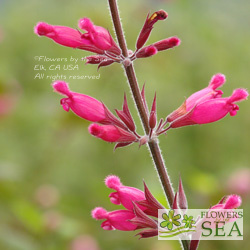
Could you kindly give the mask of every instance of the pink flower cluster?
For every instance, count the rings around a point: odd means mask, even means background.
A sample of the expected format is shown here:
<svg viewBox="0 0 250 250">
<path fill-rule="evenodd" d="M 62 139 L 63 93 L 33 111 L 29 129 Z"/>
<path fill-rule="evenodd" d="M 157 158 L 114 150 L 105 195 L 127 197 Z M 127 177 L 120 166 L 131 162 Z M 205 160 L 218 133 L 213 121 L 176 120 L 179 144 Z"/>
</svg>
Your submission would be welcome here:
<svg viewBox="0 0 250 250">
<path fill-rule="evenodd" d="M 109 142 L 115 142 L 117 143 L 116 147 L 126 146 L 131 143 L 138 141 L 139 136 L 135 132 L 135 126 L 127 104 L 126 96 L 124 100 L 123 111 L 116 110 L 117 113 L 121 120 L 120 120 L 113 115 L 103 103 L 90 96 L 70 91 L 67 83 L 62 81 L 57 81 L 52 84 L 55 91 L 67 97 L 60 100 L 60 102 L 64 110 L 67 111 L 72 110 L 75 114 L 84 119 L 96 123 L 89 125 L 89 130 L 90 134 L 103 140 Z"/>
<path fill-rule="evenodd" d="M 104 220 L 100 226 L 105 230 L 112 230 L 133 231 L 139 229 L 144 229 L 137 234 L 142 238 L 146 238 L 156 236 L 158 233 L 157 225 L 157 221 L 151 217 L 158 217 L 158 209 L 163 209 L 162 205 L 156 200 L 150 192 L 144 183 L 144 192 L 138 189 L 133 187 L 125 186 L 121 183 L 119 177 L 113 175 L 106 177 L 105 183 L 107 187 L 116 190 L 109 195 L 111 203 L 118 205 L 122 204 L 125 209 L 108 212 L 104 208 L 100 207 L 95 208 L 92 212 L 92 218 L 99 220 Z"/>
<path fill-rule="evenodd" d="M 189 125 L 200 124 L 204 124 L 214 122 L 219 120 L 226 116 L 228 113 L 232 116 L 236 116 L 238 109 L 239 111 L 239 106 L 234 103 L 245 100 L 246 100 L 249 94 L 246 90 L 241 88 L 234 90 L 231 96 L 222 98 L 223 91 L 217 89 L 225 83 L 225 76 L 222 74 L 215 74 L 212 78 L 208 86 L 200 91 L 196 92 L 186 99 L 184 103 L 177 109 L 167 116 L 167 121 L 171 123 L 169 127 L 176 128 Z"/>
<path fill-rule="evenodd" d="M 132 59 L 136 58 L 140 58 L 149 57 L 154 55 L 159 51 L 167 50 L 169 49 L 180 45 L 180 39 L 176 37 L 172 37 L 168 38 L 162 40 L 147 46 L 143 47 L 146 42 L 148 39 L 155 23 L 160 20 L 165 20 L 168 16 L 168 15 L 164 10 L 160 10 L 156 12 L 155 12 L 150 16 L 148 15 L 146 19 L 143 27 L 141 31 L 137 40 L 136 47 L 137 49 L 135 53 L 131 57 Z"/>
<path fill-rule="evenodd" d="M 69 27 L 52 25 L 48 24 L 44 22 L 39 22 L 36 26 L 34 31 L 37 35 L 41 36 L 45 36 L 53 40 L 57 43 L 64 46 L 86 50 L 92 52 L 99 54 L 104 54 L 105 51 L 108 51 L 117 55 L 120 55 L 121 51 L 117 45 L 114 41 L 109 32 L 104 28 L 93 24 L 90 19 L 86 18 L 80 19 L 78 26 L 87 33 L 83 33 L 78 30 Z"/>
<path fill-rule="evenodd" d="M 153 55 L 160 51 L 169 49 L 179 45 L 180 41 L 177 37 L 173 37 L 162 40 L 148 46 L 144 47 L 143 46 L 146 42 L 153 28 L 153 26 L 157 21 L 167 19 L 167 14 L 165 11 L 161 10 L 153 13 L 150 17 L 148 16 L 137 40 L 136 47 L 136 51 L 129 54 L 128 58 L 126 58 L 121 54 L 121 50 L 112 37 L 107 29 L 103 28 L 104 27 L 94 25 L 89 18 L 84 18 L 80 19 L 78 25 L 81 30 L 86 31 L 83 33 L 79 30 L 64 26 L 51 25 L 44 22 L 40 22 L 36 25 L 34 30 L 37 35 L 41 36 L 45 36 L 57 43 L 64 46 L 80 49 L 98 54 L 85 57 L 87 64 L 99 64 L 98 68 L 100 67 L 107 66 L 115 62 L 127 64 L 124 62 L 131 62 L 137 58 L 145 58 Z"/>
</svg>

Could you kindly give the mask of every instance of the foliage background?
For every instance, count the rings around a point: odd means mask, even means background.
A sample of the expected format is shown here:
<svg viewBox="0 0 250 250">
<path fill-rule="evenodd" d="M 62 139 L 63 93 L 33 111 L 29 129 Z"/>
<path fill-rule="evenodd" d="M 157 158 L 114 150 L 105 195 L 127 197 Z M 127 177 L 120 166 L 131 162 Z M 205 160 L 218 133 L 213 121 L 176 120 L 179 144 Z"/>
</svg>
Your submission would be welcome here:
<svg viewBox="0 0 250 250">
<path fill-rule="evenodd" d="M 77 27 L 77 22 L 81 17 L 88 16 L 97 24 L 108 28 L 113 32 L 106 1 L 72 0 L 34 1 L 20 0 L 0 0 L 0 93 L 8 95 L 11 99 L 10 110 L 0 118 L 0 249 L 9 250 L 95 250 L 99 249 L 120 250 L 165 250 L 179 249 L 179 243 L 168 241 L 160 242 L 155 238 L 138 241 L 133 232 L 105 231 L 100 228 L 100 222 L 93 221 L 89 212 L 96 206 L 102 206 L 110 210 L 118 208 L 109 202 L 108 195 L 110 191 L 104 186 L 103 179 L 110 173 L 120 176 L 124 184 L 142 189 L 143 178 L 155 196 L 165 205 L 164 197 L 146 147 L 139 149 L 136 145 L 113 152 L 113 145 L 91 137 L 87 130 L 89 123 L 69 113 L 64 112 L 59 103 L 60 97 L 52 91 L 50 79 L 34 79 L 35 56 L 43 56 L 61 58 L 80 58 L 86 56 L 87 52 L 75 50 L 57 45 L 47 38 L 34 36 L 33 29 L 38 20 L 53 24 Z M 149 41 L 153 42 L 176 34 L 182 41 L 181 46 L 173 50 L 161 53 L 151 58 L 136 61 L 135 66 L 140 85 L 146 82 L 147 99 L 150 103 L 156 90 L 158 97 L 158 116 L 164 117 L 183 102 L 184 98 L 207 85 L 212 75 L 218 72 L 224 73 L 227 77 L 227 83 L 222 90 L 229 96 L 234 88 L 241 87 L 249 88 L 250 29 L 250 2 L 246 0 L 234 0 L 209 1 L 159 0 L 135 1 L 120 1 L 120 9 L 129 49 L 134 49 L 135 41 L 148 12 L 163 9 L 169 13 L 169 18 L 165 21 L 156 24 Z M 249 127 L 250 123 L 249 102 L 245 102 L 240 105 L 240 110 L 236 118 L 228 117 L 217 123 L 174 130 L 159 139 L 171 179 L 175 189 L 181 172 L 190 208 L 206 208 L 216 203 L 223 196 L 238 191 L 237 184 L 242 182 L 241 177 L 236 180 L 236 188 L 229 179 L 242 169 L 247 173 L 249 166 Z M 102 69 L 97 73 L 95 66 L 87 65 L 81 62 L 79 72 L 65 71 L 46 72 L 46 74 L 87 75 L 100 75 L 100 80 L 71 80 L 70 85 L 72 90 L 91 95 L 105 102 L 111 110 L 121 107 L 123 92 L 129 92 L 123 72 L 118 64 Z M 200 243 L 200 249 L 249 249 L 249 188 L 245 187 L 242 207 L 245 211 L 244 224 L 244 241 L 209 241 Z M 134 113 L 140 132 L 142 132 L 135 111 Z M 134 109 L 131 99 L 130 108 Z M 46 67 L 52 63 L 43 63 Z"/>
</svg>

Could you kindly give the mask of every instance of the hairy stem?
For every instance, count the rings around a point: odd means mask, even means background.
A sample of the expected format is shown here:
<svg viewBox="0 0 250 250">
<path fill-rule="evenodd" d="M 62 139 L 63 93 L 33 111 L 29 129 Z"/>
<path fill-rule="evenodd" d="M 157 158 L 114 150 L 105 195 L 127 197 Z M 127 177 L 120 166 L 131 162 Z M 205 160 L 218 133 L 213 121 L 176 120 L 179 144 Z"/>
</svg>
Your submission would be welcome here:
<svg viewBox="0 0 250 250">
<path fill-rule="evenodd" d="M 157 171 L 165 193 L 168 201 L 169 207 L 172 207 L 173 202 L 174 198 L 174 193 L 173 188 L 171 184 L 161 152 L 158 141 L 154 139 L 148 142 L 148 146 L 154 162 Z M 150 133 L 149 132 L 148 117 L 146 108 L 143 103 L 143 101 L 137 80 L 132 62 L 129 66 L 125 65 L 124 66 L 125 71 L 131 91 L 142 123 L 146 134 Z M 117 38 L 122 51 L 123 56 L 128 58 L 128 52 L 126 43 L 120 19 L 119 14 L 118 8 L 116 0 L 108 0 L 113 22 Z M 189 245 L 188 241 L 183 240 L 182 243 L 183 249 L 187 250 L 189 249 Z"/>
<path fill-rule="evenodd" d="M 168 175 L 166 169 L 162 155 L 160 151 L 159 145 L 156 140 L 152 140 L 148 142 L 149 148 L 153 158 L 156 167 L 161 181 L 168 200 L 169 205 L 171 208 L 174 198 L 174 194 L 172 186 Z M 139 112 L 140 117 L 146 134 L 150 133 L 149 132 L 148 117 L 146 109 L 143 103 L 143 101 L 137 80 L 132 62 L 129 66 L 124 66 L 125 71 L 133 96 L 136 106 Z M 109 0 L 109 3 L 113 21 L 118 41 L 121 48 L 124 54 L 124 56 L 127 55 L 127 48 L 121 25 L 116 0 Z"/>
</svg>

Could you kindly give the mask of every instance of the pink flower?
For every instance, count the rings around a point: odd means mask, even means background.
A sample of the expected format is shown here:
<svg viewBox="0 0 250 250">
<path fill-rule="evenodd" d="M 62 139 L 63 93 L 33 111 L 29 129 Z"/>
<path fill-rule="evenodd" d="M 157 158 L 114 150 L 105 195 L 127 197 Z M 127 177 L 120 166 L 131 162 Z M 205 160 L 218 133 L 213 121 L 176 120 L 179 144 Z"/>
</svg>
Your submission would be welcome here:
<svg viewBox="0 0 250 250">
<path fill-rule="evenodd" d="M 57 43 L 64 46 L 86 50 L 92 52 L 99 54 L 104 54 L 104 51 L 107 50 L 116 54 L 120 55 L 121 52 L 119 48 L 116 44 L 108 31 L 102 27 L 93 25 L 90 19 L 84 18 L 79 21 L 79 27 L 88 32 L 84 34 L 79 31 L 70 27 L 62 26 L 51 25 L 44 22 L 39 22 L 35 27 L 35 33 L 40 36 L 45 36 L 52 39 Z"/>
<path fill-rule="evenodd" d="M 164 20 L 167 18 L 168 14 L 163 10 L 158 10 L 160 11 L 154 12 L 149 18 L 149 14 L 147 17 L 143 27 L 141 31 L 137 40 L 136 46 L 137 50 L 138 50 L 143 47 L 143 46 L 146 42 L 147 41 L 150 34 L 153 28 L 153 26 L 156 22 L 160 20 Z"/>
<path fill-rule="evenodd" d="M 236 195 L 232 194 L 234 195 L 229 195 L 227 198 L 223 197 L 219 203 L 211 207 L 208 211 L 206 216 L 202 218 L 199 219 L 196 224 L 196 231 L 193 235 L 192 233 L 192 238 L 190 244 L 190 249 L 192 250 L 196 250 L 199 244 L 199 237 L 200 239 L 202 233 L 203 223 L 206 223 L 206 227 L 211 228 L 211 229 L 215 228 L 217 223 L 219 222 L 226 223 L 236 221 L 238 217 L 237 216 L 233 210 L 238 208 L 241 205 L 242 201 L 240 196 Z M 227 215 L 227 219 L 226 217 L 223 221 L 223 218 L 225 218 L 220 216 L 221 212 L 225 209 L 227 209 L 226 213 L 232 215 Z"/>
<path fill-rule="evenodd" d="M 119 177 L 113 175 L 109 175 L 111 176 L 106 177 L 105 182 L 106 186 L 109 188 L 116 190 L 117 191 L 112 193 L 108 196 L 110 197 L 110 201 L 114 204 L 119 205 L 121 204 L 126 208 L 133 211 L 134 207 L 132 202 L 138 201 L 145 200 L 145 197 L 144 192 L 136 188 L 122 185 L 121 181 L 120 181 Z M 141 206 L 139 207 L 143 210 L 145 210 L 146 209 Z"/>
<path fill-rule="evenodd" d="M 229 112 L 231 116 L 236 115 L 239 108 L 235 103 L 244 100 L 248 98 L 248 92 L 244 89 L 237 89 L 233 92 L 231 97 L 221 98 L 222 92 L 215 89 L 220 86 L 225 82 L 225 78 L 222 74 L 218 74 L 213 77 L 208 87 L 191 95 L 184 103 L 183 105 L 173 112 L 167 117 L 167 121 L 171 122 L 170 127 L 175 128 L 189 125 L 200 124 L 204 124 L 214 122 L 219 120 L 226 116 Z"/>
<path fill-rule="evenodd" d="M 242 201 L 240 196 L 236 195 L 232 194 L 234 195 L 230 195 L 227 197 L 223 197 L 219 203 L 211 207 L 208 212 L 210 214 L 211 212 L 212 214 L 214 210 L 222 210 L 227 209 L 228 213 L 233 213 L 233 210 L 238 208 L 241 205 Z M 211 223 L 211 228 L 215 228 L 216 222 L 216 218 L 211 217 L 213 216 L 207 216 L 211 218 L 209 220 Z M 227 222 L 232 222 L 236 220 L 237 220 L 237 218 L 236 216 L 232 216 Z"/>
<path fill-rule="evenodd" d="M 240 196 L 236 195 L 230 195 L 226 198 L 227 197 L 223 197 L 221 201 L 217 204 L 211 207 L 208 212 L 209 216 L 208 214 L 209 219 L 205 219 L 211 222 L 210 227 L 215 229 L 217 218 L 213 218 L 210 214 L 211 214 L 215 211 L 214 210 L 220 211 L 226 209 L 227 209 L 227 213 L 232 213 L 233 215 L 234 211 L 233 210 L 238 208 L 241 205 L 242 201 Z M 237 220 L 237 216 L 231 216 L 231 218 L 230 219 L 225 221 L 225 223 L 228 222 L 232 222 Z"/>
<path fill-rule="evenodd" d="M 105 230 L 116 230 L 114 229 L 125 231 L 132 231 L 137 229 L 137 226 L 129 221 L 135 217 L 135 215 L 132 211 L 126 210 L 117 210 L 109 212 L 107 212 L 104 208 L 100 207 L 96 207 L 92 212 L 92 216 L 94 219 L 101 220 L 105 219 L 105 220 L 101 225 L 101 227 Z"/>
<path fill-rule="evenodd" d="M 145 183 L 144 184 L 145 189 L 145 193 L 133 187 L 123 186 L 118 176 L 110 175 L 105 179 L 105 183 L 107 187 L 117 190 L 109 195 L 111 202 L 118 205 L 121 204 L 129 210 L 119 210 L 108 212 L 104 209 L 100 207 L 95 208 L 92 212 L 92 217 L 98 220 L 107 219 L 101 225 L 104 230 L 112 230 L 116 229 L 126 231 L 136 230 L 139 229 L 143 229 L 140 233 L 136 234 L 141 236 L 141 238 L 146 238 L 155 236 L 158 234 L 157 225 L 157 221 L 148 216 L 150 215 L 157 218 L 158 214 L 158 209 L 162 209 L 165 207 L 162 207 L 149 191 Z"/>
<path fill-rule="evenodd" d="M 229 195 L 225 200 L 225 197 L 217 204 L 213 206 L 210 208 L 211 210 L 214 209 L 236 209 L 241 205 L 242 201 L 240 196 L 236 195 L 232 194 L 234 195 Z"/>
<path fill-rule="evenodd" d="M 122 52 L 121 51 L 114 41 L 109 32 L 104 28 L 100 26 L 97 26 L 92 23 L 90 19 L 86 18 L 80 19 L 79 26 L 79 27 L 84 30 L 88 32 L 83 34 L 82 33 L 82 38 L 90 41 L 98 48 L 102 50 L 107 50 L 112 52 L 118 55 Z"/>
<path fill-rule="evenodd" d="M 91 124 L 89 127 L 89 131 L 92 135 L 101 139 L 108 142 L 133 142 L 137 141 L 137 139 L 135 135 L 130 132 L 125 130 L 120 127 L 112 125 L 105 125 L 101 126 L 97 124 Z"/>
<path fill-rule="evenodd" d="M 77 115 L 86 120 L 94 122 L 100 122 L 106 119 L 104 105 L 99 101 L 89 96 L 83 94 L 72 92 L 70 90 L 67 83 L 62 81 L 57 81 L 52 84 L 55 91 L 63 95 L 64 95 L 68 97 L 66 98 L 61 99 L 61 104 L 64 110 L 68 112 L 70 109 Z"/>
<path fill-rule="evenodd" d="M 100 49 L 94 46 L 94 45 L 90 40 L 82 38 L 81 36 L 82 36 L 81 32 L 75 29 L 69 27 L 63 26 L 57 26 L 48 24 L 44 22 L 40 22 L 36 25 L 35 29 L 35 33 L 40 36 L 45 36 L 53 40 L 57 43 L 64 46 L 75 48 L 80 48 L 96 53 L 103 54 L 103 50 Z"/>
<path fill-rule="evenodd" d="M 223 74 L 217 74 L 212 77 L 212 78 L 208 86 L 208 87 L 205 88 L 197 92 L 196 92 L 186 99 L 183 105 L 173 112 L 167 117 L 168 122 L 170 122 L 180 117 L 193 108 L 194 108 L 194 106 L 200 102 L 204 102 L 204 101 L 221 97 L 223 93 L 221 90 L 217 90 L 217 88 L 221 87 L 225 82 L 226 78 Z"/>
</svg>

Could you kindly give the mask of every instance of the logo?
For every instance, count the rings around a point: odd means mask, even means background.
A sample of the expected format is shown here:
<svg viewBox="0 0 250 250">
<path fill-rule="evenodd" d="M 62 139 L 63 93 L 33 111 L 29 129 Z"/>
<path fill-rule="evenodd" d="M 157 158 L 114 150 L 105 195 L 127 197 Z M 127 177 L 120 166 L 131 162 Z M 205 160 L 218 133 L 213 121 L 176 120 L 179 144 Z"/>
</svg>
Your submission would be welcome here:
<svg viewBox="0 0 250 250">
<path fill-rule="evenodd" d="M 185 210 L 177 209 L 158 209 L 158 239 L 161 240 L 229 240 L 243 240 L 243 209 L 212 209 L 208 210 L 204 209 L 189 209 Z"/>
</svg>

